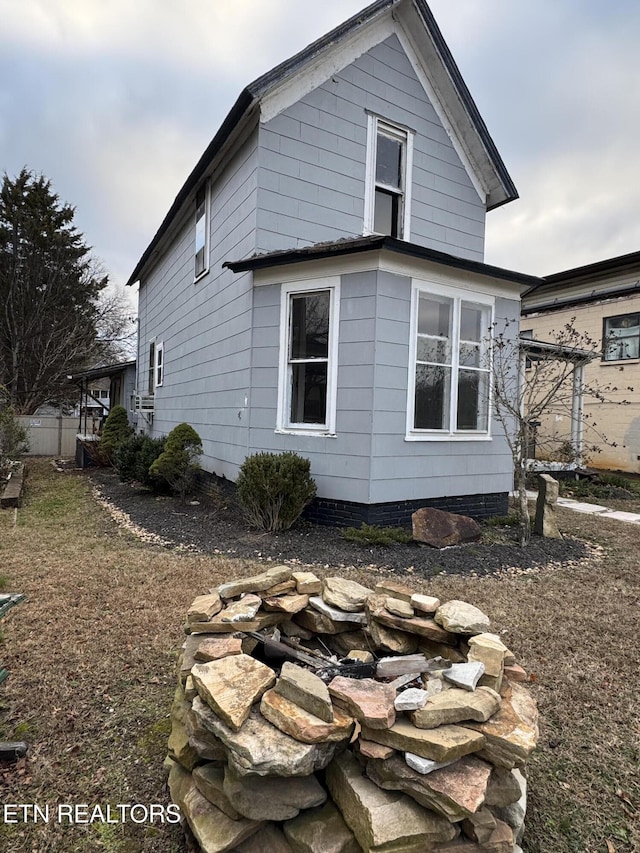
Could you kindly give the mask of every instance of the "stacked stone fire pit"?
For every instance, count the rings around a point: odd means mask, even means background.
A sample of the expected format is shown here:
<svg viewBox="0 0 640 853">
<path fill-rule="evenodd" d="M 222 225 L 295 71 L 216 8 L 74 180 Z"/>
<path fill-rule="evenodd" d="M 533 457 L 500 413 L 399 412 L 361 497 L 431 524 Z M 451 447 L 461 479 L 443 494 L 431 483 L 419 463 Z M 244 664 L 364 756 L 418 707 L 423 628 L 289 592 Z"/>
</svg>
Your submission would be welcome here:
<svg viewBox="0 0 640 853">
<path fill-rule="evenodd" d="M 527 675 L 478 609 L 462 601 L 441 602 L 393 580 L 378 583 L 375 590 L 335 577 L 321 581 L 311 574 L 280 565 L 256 576 L 225 584 L 194 601 L 187 615 L 187 634 L 174 704 L 168 759 L 170 793 L 204 853 L 370 853 L 408 853 L 430 851 L 460 853 L 512 853 L 520 850 L 526 804 L 525 764 L 537 741 L 537 713 L 534 701 L 522 684 Z"/>
</svg>

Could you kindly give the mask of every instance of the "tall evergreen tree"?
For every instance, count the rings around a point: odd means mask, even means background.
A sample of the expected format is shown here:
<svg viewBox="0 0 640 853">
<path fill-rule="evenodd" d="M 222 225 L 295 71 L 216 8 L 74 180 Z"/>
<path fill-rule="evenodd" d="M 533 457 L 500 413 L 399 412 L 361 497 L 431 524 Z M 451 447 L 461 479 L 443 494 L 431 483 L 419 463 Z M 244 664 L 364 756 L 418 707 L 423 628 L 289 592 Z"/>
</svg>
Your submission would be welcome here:
<svg viewBox="0 0 640 853">
<path fill-rule="evenodd" d="M 97 272 L 83 238 L 73 224 L 75 208 L 60 201 L 53 191 L 49 180 L 24 168 L 14 180 L 4 175 L 0 192 L 0 382 L 7 390 L 10 402 L 19 413 L 32 413 L 38 405 L 48 401 L 63 402 L 69 398 L 70 389 L 66 379 L 67 375 L 96 361 L 101 296 L 107 284 L 107 277 Z"/>
</svg>

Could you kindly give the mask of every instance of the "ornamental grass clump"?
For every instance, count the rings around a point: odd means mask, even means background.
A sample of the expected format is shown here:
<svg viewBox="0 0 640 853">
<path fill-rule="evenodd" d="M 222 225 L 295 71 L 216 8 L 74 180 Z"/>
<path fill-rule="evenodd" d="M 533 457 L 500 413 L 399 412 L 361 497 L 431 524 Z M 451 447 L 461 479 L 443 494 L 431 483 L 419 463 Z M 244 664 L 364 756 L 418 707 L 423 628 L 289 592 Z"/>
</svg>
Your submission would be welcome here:
<svg viewBox="0 0 640 853">
<path fill-rule="evenodd" d="M 269 532 L 274 532 L 290 528 L 316 494 L 316 484 L 310 474 L 310 461 L 292 452 L 279 453 L 256 453 L 246 458 L 240 470 L 236 484 L 238 498 L 251 525 Z"/>
<path fill-rule="evenodd" d="M 197 459 L 202 452 L 202 442 L 197 432 L 188 423 L 180 423 L 167 436 L 164 450 L 152 464 L 149 469 L 150 476 L 154 478 L 161 478 L 167 482 L 172 490 L 176 491 L 184 502 L 189 491 L 193 489 L 200 466 Z"/>
</svg>

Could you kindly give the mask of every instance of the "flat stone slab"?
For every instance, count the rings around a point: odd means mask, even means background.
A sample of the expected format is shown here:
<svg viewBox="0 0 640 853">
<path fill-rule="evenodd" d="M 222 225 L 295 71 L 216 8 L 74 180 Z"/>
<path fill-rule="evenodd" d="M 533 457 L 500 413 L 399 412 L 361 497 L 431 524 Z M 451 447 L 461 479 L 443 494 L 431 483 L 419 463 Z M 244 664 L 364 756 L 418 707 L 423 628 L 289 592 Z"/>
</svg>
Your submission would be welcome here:
<svg viewBox="0 0 640 853">
<path fill-rule="evenodd" d="M 250 621 L 255 618 L 262 604 L 262 600 L 260 596 L 250 593 L 243 596 L 240 600 L 226 606 L 219 614 L 219 620 L 223 622 L 245 622 Z"/>
<path fill-rule="evenodd" d="M 230 633 L 254 631 L 259 631 L 264 628 L 276 625 L 286 618 L 286 614 L 280 613 L 267 613 L 259 612 L 254 618 L 249 621 L 225 621 L 221 618 L 224 611 L 222 611 L 207 622 L 201 622 L 187 623 L 188 630 L 193 634 L 202 633 Z"/>
<path fill-rule="evenodd" d="M 286 594 L 284 595 L 272 596 L 264 598 L 262 603 L 264 608 L 267 612 L 280 612 L 291 615 L 299 612 L 307 607 L 309 603 L 309 596 L 305 594 Z"/>
<path fill-rule="evenodd" d="M 284 834 L 289 842 L 294 853 L 362 853 L 362 849 L 358 844 L 353 834 L 344 821 L 340 812 L 332 802 L 328 801 L 321 807 L 305 811 L 292 820 L 286 822 L 283 827 Z"/>
<path fill-rule="evenodd" d="M 227 748 L 229 764 L 240 773 L 264 776 L 306 776 L 326 766 L 334 755 L 336 743 L 323 743 L 316 745 L 305 744 L 284 733 L 267 721 L 256 707 L 252 708 L 250 715 L 239 731 L 234 733 L 198 696 L 193 703 L 192 710 L 201 725 L 222 741 Z"/>
<path fill-rule="evenodd" d="M 345 622 L 354 625 L 366 625 L 367 621 L 366 615 L 362 610 L 356 611 L 346 611 L 335 606 L 327 602 L 320 596 L 311 596 L 309 599 L 309 605 L 319 612 L 335 622 Z"/>
<path fill-rule="evenodd" d="M 224 771 L 224 793 L 231 804 L 243 817 L 255 820 L 265 820 L 282 821 L 291 819 L 297 816 L 301 809 L 307 809 L 322 805 L 327 799 L 327 793 L 313 775 L 301 778 L 268 778 L 257 776 L 242 776 L 229 767 Z"/>
<path fill-rule="evenodd" d="M 390 596 L 394 598 L 403 600 L 410 603 L 415 591 L 408 585 L 393 579 L 385 579 L 376 583 L 375 590 L 376 594 L 384 596 Z"/>
<path fill-rule="evenodd" d="M 429 693 L 425 690 L 417 688 L 410 688 L 396 695 L 395 704 L 396 711 L 415 711 L 424 708 L 429 698 Z"/>
<path fill-rule="evenodd" d="M 330 695 L 338 702 L 345 706 L 356 719 L 372 728 L 380 728 L 387 729 L 395 722 L 396 714 L 394 705 L 396 694 L 395 690 L 392 686 L 368 678 L 362 679 L 352 679 L 337 675 L 330 683 L 328 687 Z"/>
<path fill-rule="evenodd" d="M 412 753 L 406 753 L 404 755 L 405 761 L 409 767 L 421 774 L 426 775 L 442 768 L 450 766 L 453 762 L 436 762 L 432 760 L 423 758 Z M 385 758 L 390 756 L 369 756 L 376 758 Z"/>
<path fill-rule="evenodd" d="M 369 622 L 368 629 L 375 647 L 383 651 L 392 652 L 403 655 L 410 654 L 416 651 L 418 647 L 418 638 L 416 635 L 392 628 L 386 627 L 380 623 L 373 620 Z"/>
<path fill-rule="evenodd" d="M 399 755 L 382 761 L 371 760 L 367 764 L 366 771 L 369 778 L 385 790 L 400 790 L 415 799 L 419 804 L 440 814 L 452 822 L 456 822 L 475 813 L 483 803 L 491 769 L 489 764 L 472 757 L 463 758 L 445 767 L 425 775 L 413 770 Z"/>
<path fill-rule="evenodd" d="M 383 790 L 363 775 L 361 767 L 350 753 L 346 752 L 335 758 L 326 771 L 326 779 L 329 790 L 347 825 L 351 829 L 362 849 L 368 853 L 423 853 L 434 848 L 438 843 L 450 840 L 456 835 L 456 828 L 445 819 L 420 807 L 415 801 L 400 792 Z"/>
<path fill-rule="evenodd" d="M 219 593 L 215 592 L 210 594 L 198 596 L 192 603 L 187 612 L 187 623 L 196 622 L 207 621 L 222 609 L 222 602 Z"/>
<path fill-rule="evenodd" d="M 339 619 L 334 620 L 324 612 L 313 608 L 312 601 L 315 597 L 310 597 L 310 607 L 295 614 L 294 619 L 295 623 L 314 634 L 324 634 L 333 635 L 341 633 L 348 633 L 360 628 L 362 621 L 344 621 L 344 618 L 347 614 L 343 612 Z M 348 614 L 352 616 L 356 614 Z"/>
<path fill-rule="evenodd" d="M 414 609 L 411 604 L 401 599 L 388 596 L 385 599 L 385 608 L 393 615 L 405 618 L 410 618 L 414 616 Z"/>
<path fill-rule="evenodd" d="M 450 668 L 443 671 L 443 676 L 447 681 L 456 686 L 468 691 L 474 691 L 480 679 L 485 671 L 484 663 L 477 661 L 453 664 Z"/>
<path fill-rule="evenodd" d="M 434 729 L 419 729 L 406 719 L 399 719 L 390 729 L 374 729 L 364 724 L 362 726 L 362 736 L 366 739 L 386 745 L 403 752 L 410 752 L 440 762 L 452 761 L 482 749 L 485 742 L 483 737 L 475 738 L 467 738 L 468 728 L 454 725 L 447 725 Z"/>
<path fill-rule="evenodd" d="M 321 593 L 322 587 L 322 582 L 316 575 L 311 572 L 296 571 L 292 573 L 292 577 L 296 585 L 296 591 L 300 594 L 316 595 Z"/>
<path fill-rule="evenodd" d="M 223 599 L 230 599 L 235 598 L 246 593 L 255 593 L 264 591 L 275 585 L 288 581 L 292 578 L 292 570 L 290 566 L 280 565 L 271 568 L 264 572 L 259 574 L 220 585 L 216 590 Z"/>
<path fill-rule="evenodd" d="M 322 599 L 329 605 L 339 609 L 350 612 L 360 612 L 363 610 L 365 601 L 368 595 L 372 594 L 372 590 L 356 582 L 337 577 L 332 577 L 323 579 L 322 586 Z"/>
<path fill-rule="evenodd" d="M 186 772 L 175 763 L 169 774 L 169 787 L 172 801 L 179 806 L 203 853 L 225 853 L 256 832 L 261 828 L 262 822 L 243 819 L 233 820 L 212 804 L 198 791 L 190 773 Z"/>
<path fill-rule="evenodd" d="M 453 688 L 431 696 L 423 707 L 411 713 L 411 720 L 416 727 L 426 729 L 432 729 L 442 725 L 453 724 L 469 720 L 484 722 L 494 715 L 501 706 L 501 696 L 489 687 L 480 687 L 472 692 L 457 688 Z"/>
<path fill-rule="evenodd" d="M 287 840 L 284 834 L 275 824 L 268 823 L 261 827 L 259 832 L 255 833 L 247 839 L 236 846 L 233 851 L 229 851 L 229 853 L 296 853 Z"/>
<path fill-rule="evenodd" d="M 240 654 L 203 664 L 195 664 L 191 672 L 198 694 L 223 721 L 237 732 L 249 715 L 252 706 L 276 681 L 275 671 L 249 655 Z"/>
<path fill-rule="evenodd" d="M 538 713 L 535 701 L 528 691 L 518 683 L 510 684 L 505 683 L 501 691 L 502 705 L 495 715 L 485 723 L 465 723 L 464 726 L 484 735 L 486 742 L 482 755 L 493 764 L 510 769 L 524 764 L 537 744 L 538 734 Z"/>
<path fill-rule="evenodd" d="M 209 638 L 201 640 L 198 637 L 198 643 L 193 654 L 194 662 L 204 663 L 224 658 L 233 655 L 238 655 L 242 653 L 242 638 L 221 636 L 221 637 Z"/>
<path fill-rule="evenodd" d="M 369 618 L 383 625 L 435 641 L 441 643 L 453 645 L 457 644 L 457 637 L 437 623 L 434 619 L 418 616 L 408 618 L 397 616 L 389 612 L 385 606 L 386 600 L 385 596 L 372 595 L 367 599 L 366 608 Z"/>
<path fill-rule="evenodd" d="M 238 820 L 241 816 L 239 812 L 234 808 L 223 790 L 225 772 L 223 767 L 213 763 L 210 763 L 196 767 L 192 772 L 193 780 L 197 788 L 204 797 L 233 820 Z"/>
<path fill-rule="evenodd" d="M 310 671 L 290 662 L 285 661 L 282 666 L 279 678 L 275 687 L 275 691 L 289 700 L 299 705 L 302 709 L 328 723 L 332 723 L 334 718 L 333 708 L 330 694 L 326 684 L 316 675 Z"/>
<path fill-rule="evenodd" d="M 342 712 L 338 708 L 334 708 L 333 721 L 329 723 L 309 713 L 299 706 L 274 690 L 270 690 L 263 695 L 260 706 L 260 710 L 263 716 L 279 729 L 299 741 L 306 744 L 318 744 L 343 741 L 349 739 L 352 733 L 354 724 L 353 718 Z"/>
<path fill-rule="evenodd" d="M 410 602 L 415 610 L 429 614 L 435 614 L 441 603 L 440 598 L 416 593 L 411 596 Z"/>
<path fill-rule="evenodd" d="M 435 621 L 449 632 L 457 634 L 477 634 L 490 632 L 490 622 L 489 617 L 476 607 L 466 602 L 458 600 L 451 600 L 440 605 L 435 615 Z"/>
</svg>

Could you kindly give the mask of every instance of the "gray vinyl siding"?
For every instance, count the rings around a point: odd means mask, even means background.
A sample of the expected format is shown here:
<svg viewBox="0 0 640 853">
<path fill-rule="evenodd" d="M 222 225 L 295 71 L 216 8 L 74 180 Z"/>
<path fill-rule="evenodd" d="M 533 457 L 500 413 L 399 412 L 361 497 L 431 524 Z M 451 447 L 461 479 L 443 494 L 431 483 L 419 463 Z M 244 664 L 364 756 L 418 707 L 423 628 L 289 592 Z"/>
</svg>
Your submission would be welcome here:
<svg viewBox="0 0 640 853">
<path fill-rule="evenodd" d="M 320 496 L 366 503 L 368 499 L 372 425 L 375 321 L 375 275 L 369 272 L 342 277 L 339 329 L 336 437 L 276 433 L 281 291 L 279 285 L 257 286 L 254 291 L 254 315 L 255 331 L 253 352 L 250 433 L 250 453 L 293 451 L 309 459 Z"/>
<path fill-rule="evenodd" d="M 483 260 L 486 210 L 395 34 L 375 47 L 272 120 L 260 126 L 257 250 L 262 252 L 296 247 L 363 233 L 367 131 L 367 111 L 415 130 L 410 242 L 474 260 Z"/>
<path fill-rule="evenodd" d="M 248 418 L 245 402 L 249 395 L 252 325 L 252 274 L 235 275 L 221 266 L 226 259 L 252 254 L 255 244 L 255 218 L 257 186 L 257 130 L 239 147 L 227 166 L 210 188 L 209 221 L 209 273 L 194 283 L 194 227 L 193 206 L 189 209 L 175 235 L 170 248 L 159 260 L 140 287 L 140 329 L 139 386 L 146 391 L 149 343 L 152 338 L 164 342 L 164 384 L 155 391 L 155 411 L 152 425 L 145 429 L 153 435 L 165 435 L 180 422 L 187 421 L 197 430 L 203 441 L 204 452 L 201 462 L 205 469 L 232 478 L 247 454 Z"/>
</svg>

